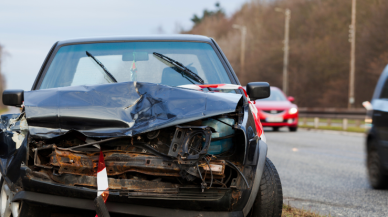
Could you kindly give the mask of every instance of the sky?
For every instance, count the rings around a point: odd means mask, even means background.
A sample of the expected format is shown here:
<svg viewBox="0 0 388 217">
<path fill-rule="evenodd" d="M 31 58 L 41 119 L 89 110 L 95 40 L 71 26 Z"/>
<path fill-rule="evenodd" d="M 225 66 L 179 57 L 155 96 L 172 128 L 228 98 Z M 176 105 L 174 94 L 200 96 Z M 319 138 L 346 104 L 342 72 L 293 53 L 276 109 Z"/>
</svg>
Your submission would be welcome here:
<svg viewBox="0 0 388 217">
<path fill-rule="evenodd" d="M 0 0 L 0 44 L 4 47 L 6 54 L 3 60 L 2 71 L 5 76 L 7 89 L 19 89 L 30 90 L 37 74 L 49 50 L 56 41 L 74 38 L 105 36 L 130 35 L 171 34 L 177 33 L 180 29 L 189 30 L 193 24 L 191 20 L 193 14 L 202 15 L 203 9 L 214 9 L 217 0 L 144 0 L 140 1 L 126 0 L 68 0 L 64 1 L 42 0 L 28 0 L 14 1 Z M 248 0 L 218 0 L 228 17 L 243 5 Z"/>
</svg>

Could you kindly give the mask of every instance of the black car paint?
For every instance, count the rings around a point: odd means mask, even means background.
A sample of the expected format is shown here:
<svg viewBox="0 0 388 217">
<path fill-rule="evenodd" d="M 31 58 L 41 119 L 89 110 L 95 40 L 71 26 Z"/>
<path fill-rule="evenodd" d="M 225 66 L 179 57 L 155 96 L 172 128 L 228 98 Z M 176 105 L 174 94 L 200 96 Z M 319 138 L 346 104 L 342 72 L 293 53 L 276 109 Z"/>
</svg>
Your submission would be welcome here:
<svg viewBox="0 0 388 217">
<path fill-rule="evenodd" d="M 228 69 L 227 71 L 231 74 L 232 78 L 232 80 L 235 84 L 240 85 L 240 83 L 235 72 L 234 71 L 230 63 L 221 49 L 214 39 L 211 38 L 211 40 L 213 43 L 217 51 L 217 53 L 222 61 L 224 65 Z M 243 91 L 241 90 L 239 90 L 242 95 L 243 93 Z"/>
<path fill-rule="evenodd" d="M 47 139 L 62 135 L 70 130 L 77 130 L 88 137 L 101 138 L 124 136 L 133 136 L 138 134 L 184 123 L 199 119 L 236 111 L 236 107 L 242 96 L 238 94 L 204 92 L 150 83 L 138 82 L 123 82 L 119 83 L 89 86 L 77 86 L 48 89 L 25 92 L 25 110 L 31 136 Z"/>
<path fill-rule="evenodd" d="M 150 208 L 149 206 L 132 204 L 128 203 L 117 203 L 108 201 L 106 205 L 110 212 L 114 211 L 114 213 L 124 214 L 128 214 L 136 216 L 148 216 L 167 217 L 171 217 L 175 216 L 180 217 L 191 217 L 195 216 L 208 217 L 240 217 L 244 216 L 242 211 L 221 212 L 217 211 L 197 211 L 178 209 L 173 209 L 154 207 Z M 41 203 L 56 206 L 64 206 L 64 204 L 68 207 L 79 209 L 94 211 L 95 209 L 93 204 L 93 200 L 89 199 L 75 198 L 70 198 L 54 195 L 49 195 L 40 193 L 32 192 L 27 192 L 23 191 L 16 194 L 14 198 L 17 200 L 22 200 Z"/>
<path fill-rule="evenodd" d="M 380 159 L 388 176 L 388 98 L 381 97 L 383 89 L 388 87 L 388 65 L 381 75 L 375 89 L 371 103 L 373 111 L 368 111 L 368 115 L 372 120 L 372 126 L 368 133 L 367 140 L 367 148 L 372 148 L 371 145 L 375 145 L 374 149 L 376 149 L 379 154 Z"/>
<path fill-rule="evenodd" d="M 21 132 L 20 127 L 20 122 L 14 122 L 10 120 L 16 120 L 21 114 L 7 114 L 1 116 L 0 131 L 0 169 L 1 173 L 5 179 L 8 183 L 15 182 L 19 178 L 20 174 L 20 168 L 22 163 L 26 158 L 28 138 L 28 132 Z M 19 145 L 12 137 L 19 135 L 24 136 L 24 138 Z"/>
<path fill-rule="evenodd" d="M 58 42 L 56 42 L 51 48 L 46 57 L 45 58 L 45 59 L 42 65 L 34 82 L 31 90 L 35 90 L 38 84 L 41 79 L 42 75 L 42 73 L 46 67 L 48 63 L 51 56 L 54 56 L 52 55 L 54 51 L 54 50 L 57 46 Z"/>
<path fill-rule="evenodd" d="M 124 135 L 129 136 L 148 131 L 146 127 L 139 124 L 135 130 L 128 130 L 127 120 L 133 120 L 134 115 L 143 108 L 151 108 L 150 105 L 158 105 L 154 100 L 160 100 L 161 114 L 166 116 L 164 120 L 153 126 L 152 130 L 214 115 L 234 111 L 242 96 L 244 119 L 239 125 L 240 129 L 245 134 L 245 141 L 240 141 L 245 144 L 244 166 L 243 173 L 248 179 L 249 185 L 253 187 L 248 190 L 240 176 L 237 181 L 238 195 L 228 195 L 227 199 L 211 202 L 216 206 L 208 208 L 209 201 L 188 199 L 178 202 L 174 200 L 161 200 L 156 197 L 152 200 L 145 200 L 133 199 L 133 204 L 137 201 L 149 201 L 149 206 L 160 206 L 173 209 L 192 210 L 242 211 L 246 215 L 256 196 L 265 160 L 267 147 L 265 143 L 258 138 L 253 140 L 256 131 L 254 121 L 246 98 L 240 89 L 239 98 L 234 96 L 232 100 L 225 101 L 224 93 L 207 93 L 153 84 L 139 83 L 139 93 L 149 97 L 138 107 L 139 102 L 134 105 L 134 101 L 139 98 L 139 94 L 132 91 L 129 87 L 133 82 L 125 83 L 101 85 L 88 88 L 100 90 L 107 88 L 118 89 L 112 93 L 117 95 L 120 90 L 126 90 L 133 99 L 112 107 L 110 103 L 106 101 L 104 107 L 113 112 L 108 121 L 113 126 L 113 130 L 104 132 L 94 126 L 83 124 L 76 129 L 86 135 L 94 137 L 104 137 Z M 68 87 L 49 90 L 38 90 L 46 71 L 59 47 L 70 44 L 105 42 L 132 41 L 198 41 L 211 44 L 215 50 L 231 79 L 232 83 L 239 84 L 237 78 L 225 56 L 213 40 L 203 36 L 145 37 L 140 37 L 108 38 L 73 40 L 58 42 L 51 49 L 39 73 L 31 91 L 26 93 L 25 109 L 27 121 L 31 128 L 30 132 L 32 137 L 49 138 L 62 135 L 73 128 L 72 124 L 84 122 L 87 115 L 81 115 L 77 112 L 91 109 L 92 103 L 85 101 L 90 91 L 78 89 L 83 87 Z M 16 182 L 23 182 L 23 192 L 40 192 L 48 195 L 52 194 L 67 197 L 80 197 L 87 198 L 92 195 L 96 195 L 96 191 L 80 187 L 68 186 L 49 182 L 43 179 L 32 179 L 27 176 L 31 169 L 20 163 L 25 160 L 28 135 L 19 149 L 15 149 L 15 143 L 8 138 L 14 133 L 8 129 L 9 125 L 8 121 L 2 121 L 0 147 L 8 147 L 1 156 L 0 170 L 10 185 Z M 192 104 L 195 114 L 179 116 L 181 111 L 170 111 L 162 104 L 172 98 L 144 91 L 144 87 L 158 88 L 180 94 L 184 93 L 184 97 L 198 97 L 202 100 L 202 104 L 198 105 L 198 99 Z M 59 104 L 55 96 L 66 96 L 74 99 L 83 94 L 80 100 L 80 109 L 75 104 L 73 109 L 67 104 Z M 203 109 L 204 104 L 222 102 L 225 106 L 220 106 Z M 122 117 L 119 112 L 132 104 L 134 108 Z M 97 119 L 101 121 L 101 114 L 95 111 L 89 120 Z M 117 196 L 118 201 L 127 201 L 128 197 Z M 52 102 L 45 98 L 45 93 L 54 98 Z M 1 117 L 5 119 L 15 118 L 19 115 Z M 153 115 L 151 109 L 149 114 L 144 116 L 146 119 Z M 248 150 L 255 153 L 247 158 Z M 150 124 L 152 118 L 142 123 Z M 246 145 L 251 140 L 249 149 Z M 16 200 L 23 200 L 22 196 Z M 88 190 L 89 194 L 83 193 Z M 249 134 L 246 129 L 250 129 Z M 233 197 L 233 202 L 229 199 Z M 116 197 L 112 196 L 109 200 Z"/>
</svg>

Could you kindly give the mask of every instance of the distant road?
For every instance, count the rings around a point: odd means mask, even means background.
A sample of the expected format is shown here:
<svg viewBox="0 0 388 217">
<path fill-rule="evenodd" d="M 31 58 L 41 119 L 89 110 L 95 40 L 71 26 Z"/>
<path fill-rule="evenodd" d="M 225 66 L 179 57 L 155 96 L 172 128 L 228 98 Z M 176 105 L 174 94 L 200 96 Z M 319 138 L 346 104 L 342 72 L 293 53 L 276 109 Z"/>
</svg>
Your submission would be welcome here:
<svg viewBox="0 0 388 217">
<path fill-rule="evenodd" d="M 299 130 L 297 133 L 288 132 L 285 128 L 278 132 L 270 132 L 265 130 L 268 147 L 268 156 L 273 162 L 278 170 L 282 182 L 284 198 L 284 203 L 289 204 L 294 207 L 312 210 L 324 215 L 341 216 L 388 216 L 388 190 L 373 190 L 368 183 L 365 163 L 364 138 L 364 134 L 332 132 Z"/>
</svg>

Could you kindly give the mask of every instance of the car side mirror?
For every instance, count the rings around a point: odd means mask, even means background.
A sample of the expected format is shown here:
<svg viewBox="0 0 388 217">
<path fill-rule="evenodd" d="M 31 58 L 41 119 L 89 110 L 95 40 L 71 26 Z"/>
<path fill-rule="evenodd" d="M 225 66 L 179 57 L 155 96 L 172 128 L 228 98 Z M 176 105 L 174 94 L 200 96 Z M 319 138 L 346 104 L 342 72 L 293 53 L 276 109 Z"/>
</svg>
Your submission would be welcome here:
<svg viewBox="0 0 388 217">
<path fill-rule="evenodd" d="M 11 106 L 21 107 L 22 103 L 23 105 L 24 97 L 24 90 L 5 90 L 3 91 L 2 100 L 4 105 Z"/>
<path fill-rule="evenodd" d="M 259 99 L 268 98 L 270 95 L 270 87 L 269 83 L 265 82 L 251 82 L 247 84 L 246 89 L 248 95 L 250 99 L 251 100 L 253 101 Z"/>
<path fill-rule="evenodd" d="M 294 102 L 295 98 L 294 100 L 294 97 L 290 96 L 287 98 L 289 100 L 287 101 Z"/>
</svg>

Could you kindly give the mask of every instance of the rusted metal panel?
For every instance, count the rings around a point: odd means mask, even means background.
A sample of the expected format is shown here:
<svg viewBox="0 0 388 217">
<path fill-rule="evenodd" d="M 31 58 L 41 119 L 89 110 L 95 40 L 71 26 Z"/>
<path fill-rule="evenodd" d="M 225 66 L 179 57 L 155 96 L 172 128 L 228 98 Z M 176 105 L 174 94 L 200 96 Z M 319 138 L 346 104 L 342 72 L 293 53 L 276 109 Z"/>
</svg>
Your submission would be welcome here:
<svg viewBox="0 0 388 217">
<path fill-rule="evenodd" d="M 124 190 L 140 192 L 168 193 L 178 193 L 179 185 L 170 183 L 155 181 L 142 180 L 132 179 L 119 179 L 109 178 L 108 181 L 110 190 Z M 97 187 L 97 178 L 93 176 L 76 175 L 68 174 L 56 175 L 50 174 L 50 178 L 54 181 L 60 183 L 68 185 L 77 186 Z"/>
<path fill-rule="evenodd" d="M 117 150 L 112 151 L 103 151 L 108 176 L 123 174 L 129 172 L 137 172 L 150 175 L 161 176 L 170 176 L 179 177 L 180 168 L 175 162 L 165 162 L 162 158 L 148 154 L 137 153 L 133 152 L 125 152 Z M 50 156 L 50 165 L 59 167 L 58 173 L 61 174 L 66 173 L 80 175 L 86 175 L 93 176 L 97 173 L 98 153 L 76 153 L 72 151 L 61 150 L 57 148 L 55 148 Z"/>
<path fill-rule="evenodd" d="M 210 178 L 210 171 L 211 169 L 212 174 L 217 178 L 219 177 L 224 178 L 225 166 L 225 161 L 223 160 L 214 160 L 209 163 L 210 166 L 210 170 L 208 165 L 206 162 L 201 162 L 203 163 L 199 164 L 199 167 L 203 168 L 203 172 L 202 172 L 206 178 Z"/>
<path fill-rule="evenodd" d="M 232 210 L 234 206 L 235 207 L 240 199 L 241 199 L 242 193 L 240 190 L 234 190 L 231 195 L 231 206 Z"/>
<path fill-rule="evenodd" d="M 149 175 L 158 176 L 181 177 L 180 173 L 181 169 L 177 162 L 167 161 L 160 157 L 144 153 L 128 152 L 117 150 L 112 150 L 103 152 L 108 175 L 111 176 L 124 174 L 130 172 L 136 172 Z M 43 148 L 38 148 L 34 149 L 34 160 L 35 166 L 41 167 L 47 169 L 54 169 L 58 171 L 58 174 L 69 174 L 89 176 L 95 176 L 97 171 L 98 156 L 98 152 L 93 153 L 89 153 L 77 151 L 70 151 L 59 148 L 54 145 L 50 145 Z M 210 171 L 212 168 L 212 173 L 215 178 L 223 178 L 225 169 L 225 161 L 221 160 L 215 160 L 210 163 L 210 168 L 209 167 L 206 162 L 202 162 L 198 165 L 202 168 L 202 172 L 206 178 L 210 178 Z"/>
</svg>

